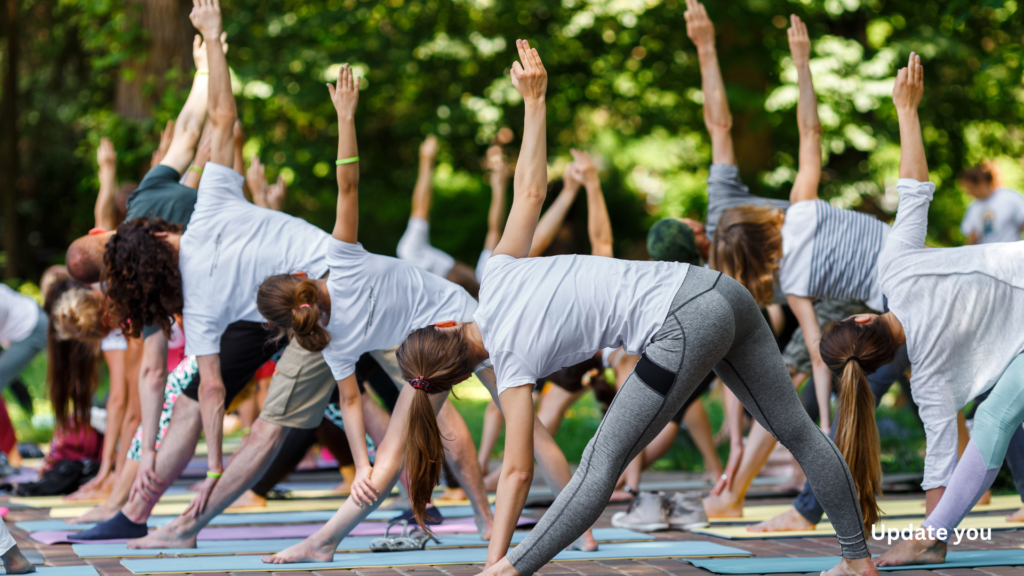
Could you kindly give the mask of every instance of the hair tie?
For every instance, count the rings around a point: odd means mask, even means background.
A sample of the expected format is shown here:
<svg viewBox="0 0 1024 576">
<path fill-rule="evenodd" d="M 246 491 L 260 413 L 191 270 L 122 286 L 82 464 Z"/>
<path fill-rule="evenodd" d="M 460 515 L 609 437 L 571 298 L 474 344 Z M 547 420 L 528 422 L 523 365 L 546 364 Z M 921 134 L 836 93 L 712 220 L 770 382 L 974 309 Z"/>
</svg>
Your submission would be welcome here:
<svg viewBox="0 0 1024 576">
<path fill-rule="evenodd" d="M 429 391 L 432 385 L 430 378 L 422 376 L 418 376 L 409 381 L 410 383 L 415 389 L 422 390 L 429 393 Z"/>
<path fill-rule="evenodd" d="M 309 308 L 310 306 L 309 304 L 305 303 L 300 305 L 300 309 L 303 308 Z"/>
<path fill-rule="evenodd" d="M 861 359 L 857 356 L 853 355 L 846 357 L 846 363 L 852 361 L 850 360 L 855 361 L 859 364 L 861 364 Z"/>
</svg>

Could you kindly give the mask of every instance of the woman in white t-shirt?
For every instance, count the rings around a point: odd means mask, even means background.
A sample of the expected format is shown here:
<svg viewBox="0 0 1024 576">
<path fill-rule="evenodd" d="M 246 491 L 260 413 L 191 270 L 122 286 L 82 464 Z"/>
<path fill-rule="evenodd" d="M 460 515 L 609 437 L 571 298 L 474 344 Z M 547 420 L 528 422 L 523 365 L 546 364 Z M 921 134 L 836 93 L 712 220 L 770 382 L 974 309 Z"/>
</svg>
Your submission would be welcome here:
<svg viewBox="0 0 1024 576">
<path fill-rule="evenodd" d="M 360 403 L 347 401 L 358 397 L 354 366 L 363 353 L 395 347 L 413 330 L 423 325 L 451 319 L 470 320 L 478 304 L 464 288 L 403 260 L 369 253 L 358 242 L 358 195 L 359 165 L 354 116 L 358 100 L 359 83 L 348 66 L 341 67 L 337 86 L 329 86 L 339 121 L 338 181 L 339 193 L 336 224 L 326 247 L 326 261 L 330 271 L 327 279 L 313 280 L 294 275 L 271 276 L 262 284 L 257 295 L 257 307 L 272 325 L 294 337 L 306 350 L 321 351 L 342 393 L 341 409 L 349 442 L 358 470 L 352 485 L 352 495 L 325 526 L 304 541 L 264 560 L 273 563 L 331 560 L 339 542 L 382 501 L 395 485 L 404 466 L 408 479 L 410 500 L 419 524 L 429 530 L 423 517 L 432 491 L 438 482 L 445 455 L 444 447 L 426 457 L 412 446 L 422 446 L 425 438 L 442 438 L 435 418 L 447 398 L 447 393 L 428 398 L 413 386 L 403 386 L 383 442 L 378 446 L 373 467 L 369 468 Z M 549 434 L 539 433 L 537 459 L 549 478 L 551 490 L 556 493 L 569 481 L 569 465 Z M 474 372 L 495 395 L 493 369 L 483 366 L 466 366 L 466 378 Z M 487 505 L 477 514 L 482 536 L 490 533 L 491 513 Z M 518 522 L 518 515 L 505 524 L 495 523 L 495 534 L 511 534 Z M 580 546 L 594 548 L 592 540 Z"/>
<path fill-rule="evenodd" d="M 398 359 L 404 376 L 425 393 L 442 395 L 467 377 L 474 366 L 486 360 L 493 362 L 506 421 L 505 459 L 497 494 L 496 523 L 517 516 L 525 502 L 533 474 L 531 443 L 535 418 L 531 393 L 537 379 L 562 367 L 575 364 L 600 349 L 619 346 L 643 357 L 621 388 L 583 456 L 570 483 L 525 540 L 502 558 L 509 534 L 494 534 L 484 573 L 527 576 L 536 572 L 600 517 L 622 469 L 666 425 L 709 371 L 715 370 L 763 425 L 772 430 L 802 463 L 831 518 L 842 546 L 846 573 L 872 574 L 861 517 L 849 472 L 838 450 L 815 426 L 799 403 L 771 331 L 749 292 L 731 278 L 709 270 L 671 262 L 634 262 L 590 256 L 527 257 L 546 189 L 545 97 L 547 76 L 537 52 L 524 41 L 517 41 L 521 62 L 512 64 L 512 81 L 525 102 L 525 129 L 515 179 L 513 204 L 504 235 L 486 267 L 479 307 L 472 322 L 443 322 L 414 331 L 399 348 Z M 435 455 L 440 438 L 423 436 L 411 448 Z"/>
<path fill-rule="evenodd" d="M 936 186 L 928 181 L 928 171 L 917 108 L 923 94 L 923 71 L 918 57 L 912 54 L 909 69 L 900 70 L 893 93 L 900 124 L 901 150 L 898 214 L 879 261 L 879 280 L 887 296 L 890 311 L 881 315 L 861 314 L 831 325 L 822 338 L 822 353 L 832 370 L 842 375 L 842 396 L 857 394 L 857 412 L 839 422 L 860 444 L 877 435 L 872 411 L 864 401 L 865 375 L 889 361 L 897 348 L 906 344 L 913 368 L 911 387 L 927 437 L 923 485 L 927 495 L 926 520 L 922 525 L 929 537 L 904 541 L 874 561 L 880 566 L 943 562 L 946 550 L 945 540 L 991 484 L 1003 461 L 1011 435 L 1024 421 L 1024 334 L 1020 321 L 1024 316 L 1024 245 L 1020 241 L 953 248 L 926 248 L 927 214 Z M 970 442 L 958 460 L 957 412 L 978 395 L 991 390 L 990 397 L 978 407 Z M 853 469 L 872 463 L 863 461 L 850 462 Z M 877 465 L 871 475 L 881 476 Z"/>
</svg>

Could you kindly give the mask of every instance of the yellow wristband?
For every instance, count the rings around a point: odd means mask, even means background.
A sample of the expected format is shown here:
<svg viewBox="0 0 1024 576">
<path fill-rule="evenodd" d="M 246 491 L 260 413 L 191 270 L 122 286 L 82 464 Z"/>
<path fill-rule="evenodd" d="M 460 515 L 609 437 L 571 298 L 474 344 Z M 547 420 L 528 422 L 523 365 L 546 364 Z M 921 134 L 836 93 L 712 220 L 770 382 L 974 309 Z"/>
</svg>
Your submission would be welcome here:
<svg viewBox="0 0 1024 576">
<path fill-rule="evenodd" d="M 203 170 L 204 170 L 202 167 L 193 165 L 189 169 L 189 171 L 199 172 L 197 173 L 202 174 Z"/>
<path fill-rule="evenodd" d="M 209 74 L 209 70 L 207 69 L 200 69 L 195 72 L 196 75 L 207 75 Z"/>
<path fill-rule="evenodd" d="M 345 159 L 340 159 L 336 161 L 336 165 L 344 165 L 354 163 L 359 161 L 359 156 L 349 158 Z"/>
<path fill-rule="evenodd" d="M 207 471 L 205 475 L 209 478 L 218 479 L 221 477 L 222 473 Z"/>
</svg>

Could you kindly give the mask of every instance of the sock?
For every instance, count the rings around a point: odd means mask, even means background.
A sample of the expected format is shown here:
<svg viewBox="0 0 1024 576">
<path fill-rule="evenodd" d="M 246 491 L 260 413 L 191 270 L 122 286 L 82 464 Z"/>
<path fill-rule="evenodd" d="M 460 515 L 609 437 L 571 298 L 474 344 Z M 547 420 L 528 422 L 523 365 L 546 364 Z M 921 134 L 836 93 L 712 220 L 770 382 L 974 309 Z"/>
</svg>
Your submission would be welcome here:
<svg viewBox="0 0 1024 576">
<path fill-rule="evenodd" d="M 147 525 L 143 523 L 135 523 L 126 517 L 120 510 L 114 517 L 74 536 L 70 537 L 69 540 L 76 541 L 103 540 L 129 539 L 145 537 L 148 533 Z"/>
</svg>

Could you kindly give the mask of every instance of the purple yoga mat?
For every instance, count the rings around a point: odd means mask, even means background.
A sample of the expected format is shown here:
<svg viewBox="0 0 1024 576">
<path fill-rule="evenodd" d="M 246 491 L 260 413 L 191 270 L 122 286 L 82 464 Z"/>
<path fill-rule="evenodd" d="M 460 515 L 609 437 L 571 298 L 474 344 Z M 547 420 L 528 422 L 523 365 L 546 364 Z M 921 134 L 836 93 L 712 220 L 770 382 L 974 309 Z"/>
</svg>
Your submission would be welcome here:
<svg viewBox="0 0 1024 576">
<path fill-rule="evenodd" d="M 226 540 L 307 538 L 321 528 L 324 524 L 299 524 L 295 525 L 235 526 L 206 528 L 200 531 L 197 539 L 207 541 Z M 41 531 L 32 533 L 30 537 L 38 542 L 47 545 L 62 543 L 79 543 L 100 544 L 123 543 L 127 539 L 99 540 L 72 540 L 80 532 L 74 531 Z M 446 519 L 442 524 L 430 527 L 433 532 L 440 534 L 474 533 L 477 529 L 473 518 Z M 363 522 L 348 535 L 353 536 L 384 536 L 388 523 L 380 522 Z M 537 521 L 535 518 L 521 517 L 518 523 L 519 528 L 535 525 Z"/>
</svg>

